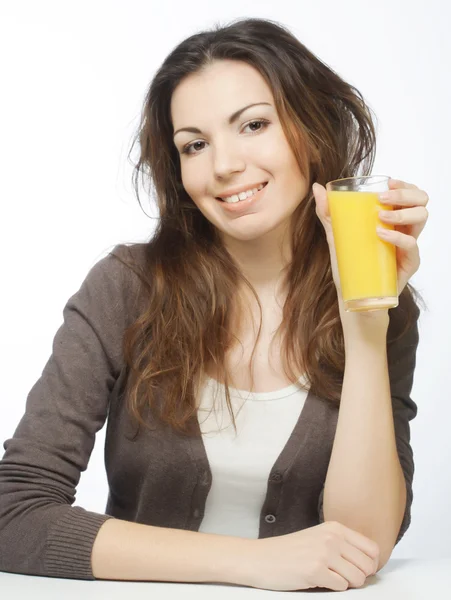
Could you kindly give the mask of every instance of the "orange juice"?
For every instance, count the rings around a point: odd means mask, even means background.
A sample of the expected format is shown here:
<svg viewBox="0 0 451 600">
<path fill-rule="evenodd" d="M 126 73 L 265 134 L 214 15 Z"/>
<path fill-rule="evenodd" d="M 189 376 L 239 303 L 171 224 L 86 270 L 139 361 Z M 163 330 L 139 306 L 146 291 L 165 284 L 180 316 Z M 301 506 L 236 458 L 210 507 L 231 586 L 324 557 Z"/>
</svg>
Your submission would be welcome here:
<svg viewBox="0 0 451 600">
<path fill-rule="evenodd" d="M 347 310 L 368 310 L 372 308 L 389 308 L 398 305 L 396 253 L 395 246 L 380 239 L 376 231 L 377 226 L 394 229 L 394 227 L 381 222 L 378 216 L 379 210 L 392 210 L 392 206 L 380 205 L 378 193 L 359 191 L 328 191 L 327 195 L 329 204 L 343 300 Z"/>
</svg>

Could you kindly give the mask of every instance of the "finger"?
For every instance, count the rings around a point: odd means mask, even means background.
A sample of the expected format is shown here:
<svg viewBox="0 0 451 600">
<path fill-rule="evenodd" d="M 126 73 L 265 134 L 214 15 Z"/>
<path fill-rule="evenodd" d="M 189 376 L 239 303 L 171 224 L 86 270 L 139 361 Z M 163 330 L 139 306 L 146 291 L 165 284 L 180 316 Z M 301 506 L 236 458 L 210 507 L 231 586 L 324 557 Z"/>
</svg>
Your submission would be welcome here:
<svg viewBox="0 0 451 600">
<path fill-rule="evenodd" d="M 349 583 L 346 578 L 343 577 L 339 574 L 333 570 L 329 569 L 324 569 L 324 573 L 315 581 L 316 587 L 327 588 L 336 591 L 344 591 L 348 589 Z"/>
<path fill-rule="evenodd" d="M 413 237 L 417 240 L 419 236 L 423 230 L 426 224 L 425 221 L 424 223 L 416 225 L 413 225 L 411 230 L 410 235 Z"/>
<path fill-rule="evenodd" d="M 374 574 L 377 570 L 378 566 L 378 560 L 370 557 L 351 544 L 344 542 L 341 551 L 341 555 L 344 559 L 353 564 L 363 572 L 367 577 Z"/>
<path fill-rule="evenodd" d="M 386 241 L 412 254 L 412 257 L 419 259 L 419 250 L 416 238 L 412 235 L 405 234 L 399 231 L 376 227 L 376 231 L 378 236 L 384 241 Z"/>
<path fill-rule="evenodd" d="M 388 184 L 390 189 L 397 189 L 401 188 L 414 189 L 419 189 L 416 185 L 397 179 L 390 178 Z"/>
<path fill-rule="evenodd" d="M 406 189 L 392 189 L 379 194 L 379 200 L 381 204 L 388 204 L 394 206 L 425 206 L 428 204 L 429 200 L 428 194 L 424 191 L 417 188 L 408 188 Z"/>
<path fill-rule="evenodd" d="M 360 533 L 345 526 L 342 526 L 345 541 L 354 546 L 360 550 L 372 559 L 379 559 L 380 552 L 378 544 L 374 541 Z"/>
<path fill-rule="evenodd" d="M 417 240 L 425 226 L 428 218 L 428 210 L 424 207 L 414 207 L 414 208 L 394 210 L 382 211 L 379 212 L 379 218 L 382 222 L 404 227 L 406 226 L 410 227 L 409 234 Z"/>
<path fill-rule="evenodd" d="M 379 211 L 379 217 L 382 221 L 398 225 L 403 225 L 426 224 L 429 214 L 427 208 L 424 206 L 416 206 L 411 208 L 392 210 L 383 210 Z"/>
<path fill-rule="evenodd" d="M 316 204 L 316 212 L 321 221 L 330 216 L 328 205 L 326 188 L 320 184 L 314 182 L 312 189 L 314 196 Z"/>
<path fill-rule="evenodd" d="M 366 576 L 365 572 L 361 570 L 353 564 L 341 556 L 336 556 L 333 561 L 328 564 L 329 569 L 335 572 L 342 577 L 349 583 L 349 587 L 358 588 L 365 584 Z"/>
</svg>

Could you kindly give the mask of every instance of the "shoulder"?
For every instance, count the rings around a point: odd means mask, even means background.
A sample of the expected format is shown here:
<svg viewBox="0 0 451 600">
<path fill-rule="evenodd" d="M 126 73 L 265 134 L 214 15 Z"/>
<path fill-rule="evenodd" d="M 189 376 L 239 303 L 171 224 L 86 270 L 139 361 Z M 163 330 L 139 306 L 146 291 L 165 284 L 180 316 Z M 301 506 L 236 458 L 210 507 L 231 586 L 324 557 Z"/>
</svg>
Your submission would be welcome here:
<svg viewBox="0 0 451 600">
<path fill-rule="evenodd" d="M 129 322 L 137 318 L 139 311 L 139 301 L 141 297 L 141 274 L 145 268 L 145 259 L 147 244 L 142 243 L 128 245 L 124 244 L 118 244 L 103 257 L 97 260 L 89 270 L 83 281 L 79 290 L 71 299 L 70 303 L 76 300 L 79 306 L 87 311 L 101 313 L 107 311 L 108 315 L 102 315 L 109 320 L 116 320 L 120 317 Z"/>
<path fill-rule="evenodd" d="M 134 269 L 142 270 L 145 266 L 145 260 L 147 245 L 146 243 L 137 243 L 133 244 L 118 244 L 103 257 L 96 261 L 87 276 L 93 279 L 103 276 L 110 277 L 117 276 L 121 278 L 130 276 Z"/>
<path fill-rule="evenodd" d="M 117 245 L 102 258 L 96 261 L 87 274 L 85 281 L 94 286 L 114 288 L 122 288 L 125 283 L 133 287 L 139 285 L 140 276 L 144 272 L 146 263 L 145 259 L 147 244 L 143 243 L 130 244 L 132 245 L 120 244 Z"/>
</svg>

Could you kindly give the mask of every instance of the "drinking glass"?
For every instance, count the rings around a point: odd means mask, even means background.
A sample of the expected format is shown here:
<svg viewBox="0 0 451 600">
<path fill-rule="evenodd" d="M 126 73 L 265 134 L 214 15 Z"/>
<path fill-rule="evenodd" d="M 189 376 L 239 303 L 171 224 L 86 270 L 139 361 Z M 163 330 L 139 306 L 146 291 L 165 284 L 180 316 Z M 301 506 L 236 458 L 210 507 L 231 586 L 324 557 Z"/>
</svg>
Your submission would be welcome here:
<svg viewBox="0 0 451 600">
<path fill-rule="evenodd" d="M 389 225 L 380 221 L 378 215 L 379 210 L 393 210 L 394 207 L 379 203 L 379 193 L 389 190 L 389 177 L 372 175 L 339 179 L 327 183 L 326 187 L 338 265 L 343 303 L 346 311 L 367 311 L 398 307 L 396 249 L 394 245 L 379 238 L 376 231 L 377 226 L 394 230 L 394 225 Z"/>
</svg>

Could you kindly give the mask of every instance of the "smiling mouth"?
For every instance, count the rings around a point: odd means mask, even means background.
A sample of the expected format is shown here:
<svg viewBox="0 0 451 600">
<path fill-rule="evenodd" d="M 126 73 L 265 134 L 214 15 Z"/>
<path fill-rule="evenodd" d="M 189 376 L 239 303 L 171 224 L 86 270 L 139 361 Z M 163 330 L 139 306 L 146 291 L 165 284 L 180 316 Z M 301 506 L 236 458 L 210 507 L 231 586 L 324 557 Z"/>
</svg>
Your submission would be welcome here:
<svg viewBox="0 0 451 600">
<path fill-rule="evenodd" d="M 262 183 L 263 187 L 258 191 L 250 196 L 242 200 L 238 200 L 238 202 L 225 202 L 227 201 L 222 198 L 218 197 L 216 197 L 216 200 L 229 204 L 237 204 L 244 201 L 249 200 L 253 198 L 253 196 L 255 196 L 267 186 L 268 182 L 268 181 Z"/>
</svg>

